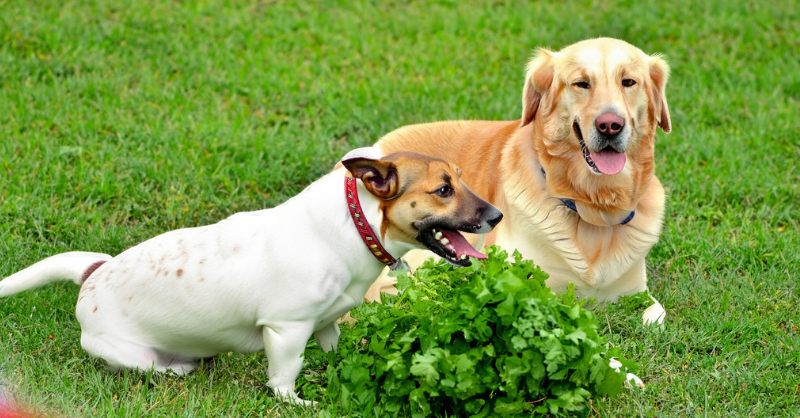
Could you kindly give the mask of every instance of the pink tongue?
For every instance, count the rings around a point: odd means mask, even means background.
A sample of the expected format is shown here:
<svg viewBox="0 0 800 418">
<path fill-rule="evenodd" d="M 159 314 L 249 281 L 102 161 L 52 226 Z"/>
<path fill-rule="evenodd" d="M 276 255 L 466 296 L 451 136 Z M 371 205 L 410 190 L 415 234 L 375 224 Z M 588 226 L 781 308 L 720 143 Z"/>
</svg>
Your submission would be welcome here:
<svg viewBox="0 0 800 418">
<path fill-rule="evenodd" d="M 480 259 L 484 259 L 488 257 L 485 254 L 481 253 L 474 249 L 464 237 L 458 231 L 441 230 L 443 236 L 449 240 L 449 243 L 445 246 L 452 247 L 456 253 L 456 258 L 460 258 L 464 254 L 470 257 L 474 257 Z"/>
<path fill-rule="evenodd" d="M 590 156 L 598 170 L 604 174 L 609 175 L 613 175 L 618 173 L 623 169 L 626 162 L 626 155 L 623 153 L 619 153 L 612 151 L 602 151 L 598 152 L 591 152 Z"/>
</svg>

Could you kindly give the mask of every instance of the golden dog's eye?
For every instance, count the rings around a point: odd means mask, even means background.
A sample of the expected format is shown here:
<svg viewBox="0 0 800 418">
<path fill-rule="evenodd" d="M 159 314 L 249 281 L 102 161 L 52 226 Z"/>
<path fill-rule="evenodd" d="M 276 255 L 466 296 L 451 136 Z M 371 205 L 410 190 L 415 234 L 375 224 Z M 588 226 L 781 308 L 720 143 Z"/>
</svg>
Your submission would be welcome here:
<svg viewBox="0 0 800 418">
<path fill-rule="evenodd" d="M 454 192 L 453 188 L 452 187 L 448 185 L 444 185 L 435 191 L 434 193 L 441 197 L 445 198 L 451 196 Z"/>
<path fill-rule="evenodd" d="M 630 87 L 636 84 L 636 81 L 632 79 L 623 79 L 622 81 L 622 85 L 625 87 Z"/>
<path fill-rule="evenodd" d="M 579 81 L 572 84 L 575 86 L 582 89 L 589 89 L 590 87 L 589 83 L 584 81 Z"/>
</svg>

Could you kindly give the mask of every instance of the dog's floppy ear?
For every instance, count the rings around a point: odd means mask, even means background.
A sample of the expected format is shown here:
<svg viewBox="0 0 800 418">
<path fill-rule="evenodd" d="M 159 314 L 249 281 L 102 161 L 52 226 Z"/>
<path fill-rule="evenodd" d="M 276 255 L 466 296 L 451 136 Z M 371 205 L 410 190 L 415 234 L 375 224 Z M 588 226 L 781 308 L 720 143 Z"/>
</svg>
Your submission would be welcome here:
<svg viewBox="0 0 800 418">
<path fill-rule="evenodd" d="M 539 109 L 542 100 L 546 92 L 550 87 L 553 81 L 554 75 L 554 71 L 552 60 L 554 52 L 544 48 L 539 48 L 533 59 L 528 63 L 525 84 L 523 91 L 522 104 L 522 115 L 521 126 L 525 126 L 534 120 Z"/>
<path fill-rule="evenodd" d="M 396 197 L 400 191 L 398 173 L 395 165 L 391 162 L 380 159 L 373 159 L 361 157 L 352 157 L 354 158 L 343 159 L 342 163 L 349 172 L 356 178 L 361 179 L 363 183 L 370 193 L 381 199 L 387 200 Z"/>
<path fill-rule="evenodd" d="M 666 85 L 670 71 L 668 66 L 664 60 L 659 56 L 652 56 L 649 65 L 649 71 L 652 82 L 652 87 L 651 96 L 653 100 L 655 108 L 655 114 L 658 115 L 658 125 L 666 133 L 671 132 L 671 120 L 665 92 Z"/>
</svg>

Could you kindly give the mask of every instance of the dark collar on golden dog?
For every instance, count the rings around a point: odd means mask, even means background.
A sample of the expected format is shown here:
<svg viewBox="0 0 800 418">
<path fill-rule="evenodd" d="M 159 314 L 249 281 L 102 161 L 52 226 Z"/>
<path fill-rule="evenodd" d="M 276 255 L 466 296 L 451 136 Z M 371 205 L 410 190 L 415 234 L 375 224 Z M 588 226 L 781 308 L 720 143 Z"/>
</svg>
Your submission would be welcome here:
<svg viewBox="0 0 800 418">
<path fill-rule="evenodd" d="M 573 211 L 580 216 L 574 201 L 575 200 L 563 198 L 559 198 L 565 206 Z M 630 212 L 630 213 L 625 219 L 620 222 L 620 225 L 624 225 L 630 222 L 634 218 L 635 214 L 635 210 Z M 541 173 L 546 180 L 546 173 L 543 167 L 541 167 Z"/>
<path fill-rule="evenodd" d="M 374 256 L 382 263 L 387 265 L 393 270 L 397 269 L 402 262 L 400 259 L 396 259 L 390 255 L 380 242 L 364 216 L 358 197 L 357 186 L 357 182 L 355 178 L 345 176 L 345 192 L 349 210 L 352 219 L 362 239 Z"/>
</svg>

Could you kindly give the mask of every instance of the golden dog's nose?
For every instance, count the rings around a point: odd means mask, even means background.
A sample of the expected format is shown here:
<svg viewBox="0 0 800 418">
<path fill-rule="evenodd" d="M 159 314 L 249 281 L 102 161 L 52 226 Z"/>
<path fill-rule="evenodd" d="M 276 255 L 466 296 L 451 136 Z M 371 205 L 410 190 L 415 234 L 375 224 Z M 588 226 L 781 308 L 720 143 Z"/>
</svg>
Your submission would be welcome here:
<svg viewBox="0 0 800 418">
<path fill-rule="evenodd" d="M 608 112 L 599 116 L 595 121 L 595 125 L 598 131 L 603 134 L 610 135 L 615 135 L 619 133 L 623 128 L 625 123 L 624 119 L 615 113 Z"/>
</svg>

